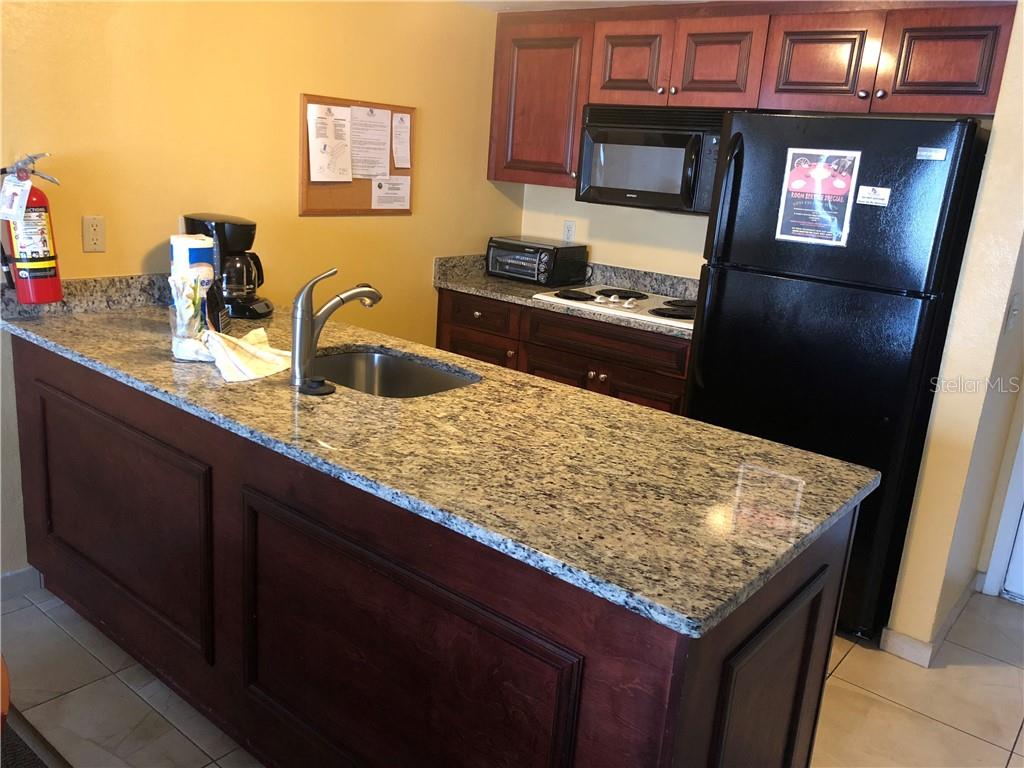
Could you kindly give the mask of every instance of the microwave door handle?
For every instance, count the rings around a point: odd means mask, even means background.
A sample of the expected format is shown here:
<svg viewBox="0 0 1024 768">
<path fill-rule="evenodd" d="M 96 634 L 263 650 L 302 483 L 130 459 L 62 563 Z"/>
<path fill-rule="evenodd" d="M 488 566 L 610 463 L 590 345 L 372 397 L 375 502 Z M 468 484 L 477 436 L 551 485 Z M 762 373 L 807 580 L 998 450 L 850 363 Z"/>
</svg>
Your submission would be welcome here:
<svg viewBox="0 0 1024 768">
<path fill-rule="evenodd" d="M 696 173 L 697 154 L 699 150 L 700 142 L 697 136 L 691 136 L 685 148 L 685 164 L 683 177 L 682 190 L 683 203 L 686 210 L 693 210 L 695 203 Z"/>
<path fill-rule="evenodd" d="M 709 264 L 719 262 L 725 249 L 727 236 L 731 225 L 731 219 L 742 170 L 743 148 L 743 134 L 736 132 L 730 139 L 726 153 L 727 163 L 720 189 L 714 229 L 714 240 L 707 259 Z"/>
</svg>

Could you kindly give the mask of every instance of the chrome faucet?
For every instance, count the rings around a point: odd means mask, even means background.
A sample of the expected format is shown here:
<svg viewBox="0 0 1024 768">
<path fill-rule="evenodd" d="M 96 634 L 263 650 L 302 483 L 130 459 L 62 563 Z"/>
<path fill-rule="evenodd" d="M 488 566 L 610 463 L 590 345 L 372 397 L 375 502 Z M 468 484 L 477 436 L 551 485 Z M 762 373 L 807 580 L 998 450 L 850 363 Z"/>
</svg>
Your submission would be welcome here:
<svg viewBox="0 0 1024 768">
<path fill-rule="evenodd" d="M 316 284 L 337 274 L 337 269 L 333 268 L 311 280 L 302 287 L 295 298 L 292 311 L 292 353 L 291 384 L 314 393 L 318 387 L 323 388 L 322 395 L 334 390 L 330 385 L 325 385 L 323 381 L 309 382 L 308 367 L 315 355 L 321 331 L 331 315 L 344 304 L 357 299 L 366 307 L 372 307 L 382 299 L 382 293 L 365 282 L 336 295 L 314 313 L 313 306 L 313 290 Z"/>
</svg>

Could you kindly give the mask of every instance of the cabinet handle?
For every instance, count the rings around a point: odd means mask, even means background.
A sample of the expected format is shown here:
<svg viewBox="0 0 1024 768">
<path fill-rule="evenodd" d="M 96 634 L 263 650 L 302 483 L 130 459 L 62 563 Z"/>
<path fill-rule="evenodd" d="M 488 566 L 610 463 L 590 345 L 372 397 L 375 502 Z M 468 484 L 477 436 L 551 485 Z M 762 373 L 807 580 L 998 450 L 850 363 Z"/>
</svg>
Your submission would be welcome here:
<svg viewBox="0 0 1024 768">
<path fill-rule="evenodd" d="M 862 89 L 857 91 L 856 96 L 860 99 L 867 99 L 870 95 L 869 91 Z"/>
<path fill-rule="evenodd" d="M 473 311 L 472 315 L 474 319 L 480 319 L 483 315 L 483 313 L 479 311 Z"/>
<path fill-rule="evenodd" d="M 674 95 L 678 93 L 678 89 L 675 86 L 671 86 L 669 90 L 670 95 Z"/>
<path fill-rule="evenodd" d="M 660 95 L 665 93 L 665 88 L 663 87 L 658 87 L 655 92 L 659 95 Z"/>
<path fill-rule="evenodd" d="M 513 358 L 515 354 L 515 350 L 507 350 L 506 354 L 507 358 Z"/>
<path fill-rule="evenodd" d="M 596 372 L 592 370 L 587 372 L 587 378 L 593 380 L 596 376 Z"/>
<path fill-rule="evenodd" d="M 884 99 L 887 95 L 887 91 L 883 89 L 879 89 L 874 92 L 874 97 L 878 99 Z"/>
<path fill-rule="evenodd" d="M 572 171 L 570 172 L 570 176 L 572 179 L 576 179 L 577 177 L 577 173 L 576 171 Z"/>
<path fill-rule="evenodd" d="M 606 374 L 600 374 L 598 377 L 598 381 L 603 383 L 607 381 L 608 379 L 608 375 Z"/>
</svg>

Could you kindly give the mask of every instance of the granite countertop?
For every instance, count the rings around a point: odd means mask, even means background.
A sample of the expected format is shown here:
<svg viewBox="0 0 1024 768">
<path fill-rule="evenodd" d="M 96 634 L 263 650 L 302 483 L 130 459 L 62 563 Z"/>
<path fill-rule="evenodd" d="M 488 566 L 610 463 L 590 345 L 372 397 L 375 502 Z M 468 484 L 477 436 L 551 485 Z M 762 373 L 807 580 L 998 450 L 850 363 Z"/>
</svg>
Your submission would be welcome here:
<svg viewBox="0 0 1024 768">
<path fill-rule="evenodd" d="M 327 474 L 380 497 L 683 634 L 698 637 L 719 622 L 878 485 L 877 472 L 340 323 L 359 308 L 346 310 L 325 327 L 320 348 L 388 348 L 404 355 L 421 355 L 481 376 L 479 383 L 423 398 L 390 400 L 342 388 L 324 399 L 300 395 L 288 384 L 288 371 L 256 382 L 226 384 L 212 364 L 174 363 L 170 357 L 168 310 L 159 306 L 5 321 L 4 329 Z M 290 347 L 289 319 L 282 316 L 273 320 L 267 329 L 274 347 Z"/>
<path fill-rule="evenodd" d="M 491 276 L 486 273 L 484 255 L 435 258 L 434 287 L 476 295 L 545 310 L 687 339 L 692 337 L 692 330 L 649 321 L 640 316 L 621 316 L 593 310 L 587 304 L 567 305 L 535 300 L 535 294 L 554 289 L 520 281 Z M 588 285 L 608 285 L 681 298 L 696 299 L 699 280 L 600 264 L 591 264 L 592 273 Z"/>
</svg>

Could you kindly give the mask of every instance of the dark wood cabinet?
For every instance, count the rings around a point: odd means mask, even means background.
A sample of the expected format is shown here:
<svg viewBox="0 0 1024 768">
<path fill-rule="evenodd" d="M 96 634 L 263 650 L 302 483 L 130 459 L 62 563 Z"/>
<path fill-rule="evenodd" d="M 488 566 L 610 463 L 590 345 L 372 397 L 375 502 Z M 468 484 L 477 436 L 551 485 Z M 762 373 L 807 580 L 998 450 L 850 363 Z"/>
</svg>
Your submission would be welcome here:
<svg viewBox="0 0 1024 768">
<path fill-rule="evenodd" d="M 317 766 L 459 768 L 491 766 L 562 768 L 692 768 L 709 765 L 807 765 L 856 512 L 847 513 L 702 638 L 685 637 L 606 600 L 45 349 L 15 338 L 13 348 L 29 562 L 44 574 L 48 586 L 270 768 Z"/>
<path fill-rule="evenodd" d="M 633 20 L 598 21 L 595 26 L 595 47 L 591 77 L 590 102 L 639 105 L 750 108 L 757 105 L 769 18 L 765 15 L 715 18 L 697 17 Z"/>
<path fill-rule="evenodd" d="M 519 367 L 518 354 L 519 344 L 517 340 L 489 333 L 462 328 L 454 325 L 446 325 L 439 328 L 437 344 L 440 348 L 468 357 L 504 367 L 515 368 Z"/>
<path fill-rule="evenodd" d="M 522 343 L 519 370 L 544 378 L 672 413 L 681 413 L 685 388 L 685 380 L 644 370 L 577 355 L 529 343 Z"/>
<path fill-rule="evenodd" d="M 489 167 L 488 177 L 494 180 L 573 187 L 583 106 L 587 102 L 593 45 L 593 22 L 589 20 L 530 24 L 505 23 L 499 22 L 496 42 Z"/>
<path fill-rule="evenodd" d="M 519 305 L 442 289 L 439 293 L 437 344 L 439 348 L 489 363 L 512 368 L 544 378 L 666 411 L 682 413 L 690 340 Z M 481 326 L 498 333 L 481 331 Z"/>
<path fill-rule="evenodd" d="M 696 17 L 679 19 L 676 25 L 668 105 L 684 107 L 751 108 L 757 107 L 769 22 L 767 15 L 714 18 Z"/>
<path fill-rule="evenodd" d="M 966 6 L 890 11 L 887 16 L 871 108 L 871 112 L 914 113 L 985 114 L 994 113 L 1006 57 L 1007 41 L 1012 29 L 1014 6 Z"/>
<path fill-rule="evenodd" d="M 864 113 L 869 112 L 880 46 L 885 23 L 885 10 L 868 12 L 784 15 L 771 17 L 758 105 L 762 109 L 829 111 Z"/>
<path fill-rule="evenodd" d="M 675 24 L 673 19 L 654 19 L 650 20 L 624 20 L 597 22 L 595 26 L 595 43 L 590 83 L 590 101 L 594 103 L 648 105 L 663 106 L 668 102 Z"/>
</svg>

